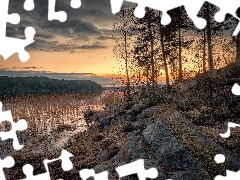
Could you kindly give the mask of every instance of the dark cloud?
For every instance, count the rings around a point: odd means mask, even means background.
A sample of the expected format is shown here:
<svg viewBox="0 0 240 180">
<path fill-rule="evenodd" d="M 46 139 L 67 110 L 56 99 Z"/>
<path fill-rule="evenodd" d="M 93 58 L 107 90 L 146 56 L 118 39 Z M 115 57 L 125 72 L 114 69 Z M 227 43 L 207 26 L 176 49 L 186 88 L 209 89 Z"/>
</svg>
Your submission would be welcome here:
<svg viewBox="0 0 240 180">
<path fill-rule="evenodd" d="M 29 71 L 31 70 L 25 71 L 18 71 L 14 70 L 0 69 L 0 76 L 8 76 L 19 77 L 38 76 L 42 76 L 57 79 L 76 80 L 90 80 L 94 81 L 103 86 L 112 86 L 114 82 L 112 79 L 99 76 L 96 75 L 92 73 L 57 73 L 42 71 Z M 25 69 L 29 69 L 27 68 L 25 67 Z M 14 68 L 16 68 L 15 66 Z"/>
<path fill-rule="evenodd" d="M 45 34 L 39 33 L 35 35 L 34 39 L 51 39 L 55 36 L 49 34 Z"/>
<path fill-rule="evenodd" d="M 102 44 L 98 42 L 94 42 L 90 44 L 85 44 L 81 45 L 68 43 L 60 43 L 57 41 L 41 39 L 36 39 L 35 42 L 27 47 L 26 50 L 35 51 L 55 52 L 62 52 L 67 51 L 72 53 L 81 51 L 82 50 L 89 50 L 104 49 L 108 48 L 107 46 Z"/>
<path fill-rule="evenodd" d="M 98 44 L 94 44 L 92 45 L 82 45 L 77 47 L 80 49 L 81 49 L 85 50 L 83 49 L 87 50 L 91 49 L 92 50 L 99 49 L 103 49 L 107 48 L 107 46 Z"/>
<path fill-rule="evenodd" d="M 62 50 L 67 51 L 77 51 L 77 48 L 82 49 L 88 49 L 86 50 L 106 48 L 106 46 L 94 44 L 94 41 L 99 40 L 103 41 L 112 39 L 110 36 L 111 26 L 115 20 L 115 16 L 111 12 L 111 6 L 109 0 L 81 0 L 82 4 L 79 9 L 75 9 L 71 8 L 70 4 L 71 0 L 56 0 L 56 5 L 55 7 L 56 11 L 65 11 L 68 16 L 67 22 L 62 23 L 56 20 L 52 21 L 48 21 L 48 0 L 34 0 L 35 5 L 35 9 L 29 12 L 25 11 L 23 7 L 25 0 L 10 0 L 9 10 L 9 14 L 14 13 L 18 13 L 22 19 L 18 25 L 7 24 L 7 37 L 25 38 L 24 31 L 26 27 L 31 26 L 36 29 L 36 33 L 35 38 L 36 42 L 29 49 L 35 50 L 46 51 L 58 51 Z M 57 42 L 59 37 L 71 39 L 71 41 L 65 42 L 61 42 L 61 44 Z M 75 45 L 67 44 L 70 42 Z M 87 45 L 85 41 L 88 41 Z"/>
<path fill-rule="evenodd" d="M 87 22 L 83 22 L 83 21 L 79 19 L 80 20 L 69 20 L 64 23 L 60 24 L 59 22 L 55 21 L 50 22 L 46 23 L 41 26 L 42 30 L 47 31 L 45 32 L 55 33 L 55 34 L 67 37 L 71 37 L 75 34 L 82 34 L 95 35 L 101 34 L 101 33 L 97 27 L 96 27 L 92 24 Z"/>
<path fill-rule="evenodd" d="M 22 67 L 22 69 L 39 69 L 39 68 L 35 66 L 32 66 L 28 67 Z"/>
<path fill-rule="evenodd" d="M 100 36 L 96 38 L 99 40 L 103 40 L 101 41 L 106 40 L 115 40 L 116 38 L 112 36 Z"/>
</svg>

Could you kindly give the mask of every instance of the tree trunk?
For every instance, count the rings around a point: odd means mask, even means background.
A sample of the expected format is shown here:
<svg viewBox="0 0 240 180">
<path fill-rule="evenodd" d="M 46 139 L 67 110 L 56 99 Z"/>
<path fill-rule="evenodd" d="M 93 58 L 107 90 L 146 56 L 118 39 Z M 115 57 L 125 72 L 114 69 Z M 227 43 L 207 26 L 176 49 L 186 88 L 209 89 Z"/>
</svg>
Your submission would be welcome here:
<svg viewBox="0 0 240 180">
<path fill-rule="evenodd" d="M 208 51 L 208 56 L 209 72 L 210 76 L 214 75 L 213 74 L 214 69 L 213 58 L 212 51 L 211 36 L 211 22 L 209 12 L 210 14 L 209 10 L 210 12 L 209 7 L 209 3 L 207 3 L 206 15 L 207 19 L 206 17 L 207 23 L 207 35 Z"/>
<path fill-rule="evenodd" d="M 152 87 L 154 90 L 155 81 L 155 79 L 154 76 L 155 78 L 154 74 L 155 70 L 154 57 L 152 56 L 154 56 L 153 52 L 154 46 L 153 42 L 153 38 L 151 28 L 149 20 L 148 23 L 148 28 L 150 32 L 151 47 L 151 60 L 152 74 Z"/>
<path fill-rule="evenodd" d="M 127 81 L 126 79 L 127 82 L 126 83 L 126 98 L 128 99 L 130 96 L 130 82 L 128 70 L 128 59 L 127 44 L 127 33 L 124 29 L 124 43 L 125 59 L 125 68 Z M 123 14 L 123 18 L 124 16 L 124 10 L 122 12 Z"/>
<path fill-rule="evenodd" d="M 149 96 L 149 84 L 150 86 L 149 79 L 149 72 L 150 66 L 148 60 L 147 61 L 146 71 L 147 81 L 147 93 Z M 145 53 L 146 59 L 148 56 L 148 49 L 146 48 L 146 53 L 145 51 L 146 55 Z M 146 46 L 147 48 L 147 43 L 146 41 Z"/>
<path fill-rule="evenodd" d="M 160 39 L 161 43 L 162 53 L 164 64 L 166 79 L 167 91 L 169 91 L 170 84 L 169 83 L 169 79 L 168 68 L 166 56 L 164 44 L 163 35 L 162 26 L 160 22 Z"/>
<path fill-rule="evenodd" d="M 127 98 L 131 97 L 130 96 L 130 82 L 128 70 L 128 59 L 127 44 L 127 40 L 126 36 L 127 36 L 125 31 L 124 36 L 124 42 L 125 56 L 125 66 L 126 70 L 127 84 L 126 83 Z"/>
<path fill-rule="evenodd" d="M 239 33 L 236 37 L 236 42 L 235 40 L 236 44 L 236 62 L 240 63 L 240 35 Z"/>
<path fill-rule="evenodd" d="M 179 45 L 179 52 L 178 56 L 179 54 L 178 60 L 179 58 L 179 74 L 178 78 L 181 82 L 182 80 L 183 75 L 182 72 L 182 60 L 181 55 L 182 51 L 181 42 L 181 6 L 180 8 L 178 20 L 178 39 L 179 43 L 178 41 Z"/>
<path fill-rule="evenodd" d="M 204 27 L 204 31 L 203 44 L 203 73 L 206 74 L 206 31 Z"/>
</svg>

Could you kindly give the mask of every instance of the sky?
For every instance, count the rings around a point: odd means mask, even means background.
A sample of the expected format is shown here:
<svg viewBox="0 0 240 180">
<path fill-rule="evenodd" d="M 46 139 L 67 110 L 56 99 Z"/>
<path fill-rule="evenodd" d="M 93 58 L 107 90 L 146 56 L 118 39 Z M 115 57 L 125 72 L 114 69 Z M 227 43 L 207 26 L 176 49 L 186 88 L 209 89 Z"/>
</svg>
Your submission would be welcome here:
<svg viewBox="0 0 240 180">
<path fill-rule="evenodd" d="M 23 7 L 25 0 L 10 0 L 9 10 L 9 14 L 14 13 L 18 13 L 22 19 L 18 25 L 7 24 L 6 36 L 10 37 L 21 38 L 25 39 L 24 31 L 26 27 L 30 26 L 36 29 L 36 34 L 34 38 L 35 42 L 25 48 L 30 54 L 30 58 L 26 63 L 21 62 L 16 53 L 5 61 L 0 55 L 0 75 L 17 76 L 45 76 L 60 79 L 89 79 L 95 81 L 104 86 L 111 86 L 117 81 L 112 79 L 125 65 L 121 66 L 114 55 L 113 48 L 116 44 L 116 40 L 113 31 L 113 25 L 116 20 L 116 16 L 112 14 L 110 0 L 81 0 L 82 4 L 79 9 L 73 9 L 70 5 L 71 0 L 56 0 L 56 11 L 65 11 L 67 14 L 67 21 L 62 23 L 56 20 L 52 21 L 48 21 L 48 0 L 34 0 L 35 4 L 35 10 L 28 12 Z"/>
<path fill-rule="evenodd" d="M 27 47 L 26 49 L 30 54 L 30 59 L 24 63 L 20 61 L 16 53 L 5 61 L 0 55 L 0 75 L 13 74 L 17 76 L 33 75 L 45 75 L 51 72 L 55 77 L 59 74 L 60 79 L 64 73 L 67 78 L 87 78 L 101 83 L 105 85 L 107 80 L 112 84 L 111 74 L 114 74 L 119 67 L 113 53 L 113 47 L 116 43 L 112 31 L 115 20 L 115 16 L 111 12 L 110 0 L 81 0 L 82 4 L 79 9 L 75 9 L 71 8 L 70 3 L 71 0 L 56 0 L 56 11 L 65 11 L 67 14 L 67 20 L 63 23 L 56 20 L 52 21 L 48 21 L 47 15 L 48 11 L 48 0 L 35 0 L 35 9 L 29 12 L 23 9 L 24 0 L 10 0 L 9 10 L 9 14 L 14 13 L 19 13 L 21 20 L 18 25 L 7 24 L 6 36 L 10 37 L 21 38 L 25 39 L 24 31 L 26 27 L 30 26 L 36 29 L 36 34 L 34 38 L 35 42 Z"/>
</svg>

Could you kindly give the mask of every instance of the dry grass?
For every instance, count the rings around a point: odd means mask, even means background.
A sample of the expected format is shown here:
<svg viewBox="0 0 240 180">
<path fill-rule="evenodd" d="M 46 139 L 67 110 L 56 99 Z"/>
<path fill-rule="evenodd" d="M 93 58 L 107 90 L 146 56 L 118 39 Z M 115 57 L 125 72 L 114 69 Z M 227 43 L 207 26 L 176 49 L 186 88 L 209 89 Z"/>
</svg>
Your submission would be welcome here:
<svg viewBox="0 0 240 180">
<path fill-rule="evenodd" d="M 101 95 L 97 94 L 65 94 L 43 95 L 32 95 L 19 97 L 15 97 L 5 98 L 3 102 L 3 106 L 4 110 L 11 110 L 13 117 L 14 121 L 18 121 L 19 119 L 23 119 L 27 120 L 28 124 L 28 132 L 32 132 L 34 134 L 37 132 L 42 134 L 53 129 L 56 129 L 59 125 L 71 124 L 72 121 L 77 120 L 83 120 L 83 112 L 88 108 L 98 111 L 103 109 L 106 104 L 111 104 L 120 100 L 116 95 L 116 94 L 105 92 Z M 9 126 L 5 125 L 1 125 L 4 127 L 0 128 L 4 131 Z"/>
<path fill-rule="evenodd" d="M 196 129 L 212 140 L 224 148 L 228 149 L 229 150 L 233 153 L 238 156 L 240 156 L 240 147 L 239 143 L 240 135 L 240 129 L 239 127 L 233 128 L 231 128 L 231 134 L 229 138 L 223 138 L 218 134 L 223 133 L 225 133 L 227 130 L 227 122 L 224 123 L 220 124 L 213 127 L 203 126 L 195 126 Z M 239 124 L 239 122 L 236 122 L 235 120 L 235 122 Z"/>
<path fill-rule="evenodd" d="M 108 155 L 107 159 L 109 159 L 118 153 L 118 152 L 120 148 L 126 140 L 126 133 L 123 133 L 122 130 L 124 125 L 122 122 L 110 127 L 107 131 L 103 131 L 97 127 L 97 124 L 93 124 L 89 130 L 80 133 L 75 137 L 69 141 L 67 149 L 75 155 L 76 169 L 91 168 L 102 163 L 104 161 L 99 158 L 100 153 L 103 151 L 107 151 Z"/>
<path fill-rule="evenodd" d="M 33 95 L 29 96 L 6 98 L 3 102 L 3 111 L 11 110 L 14 120 L 25 119 L 28 123 L 28 129 L 22 133 L 26 140 L 21 140 L 27 143 L 22 150 L 13 152 L 12 156 L 16 158 L 20 164 L 31 163 L 37 163 L 35 160 L 47 158 L 56 158 L 60 153 L 63 148 L 74 154 L 75 158 L 80 158 L 77 165 L 78 168 L 85 166 L 90 167 L 99 164 L 98 153 L 103 149 L 109 149 L 109 157 L 115 155 L 115 154 L 120 146 L 119 141 L 124 142 L 125 138 L 123 133 L 121 133 L 122 125 L 113 126 L 104 133 L 97 130 L 97 124 L 93 124 L 87 131 L 87 127 L 83 117 L 83 112 L 88 108 L 97 111 L 105 117 L 103 110 L 106 104 L 114 104 L 121 101 L 121 96 L 117 93 L 103 92 L 102 95 L 86 94 L 72 94 L 50 95 Z M 5 131 L 9 130 L 11 125 L 7 121 L 0 124 L 1 130 Z M 10 173 L 16 173 L 21 171 L 21 165 L 16 171 Z M 71 149 L 68 149 L 67 143 L 69 146 L 72 142 Z"/>
</svg>

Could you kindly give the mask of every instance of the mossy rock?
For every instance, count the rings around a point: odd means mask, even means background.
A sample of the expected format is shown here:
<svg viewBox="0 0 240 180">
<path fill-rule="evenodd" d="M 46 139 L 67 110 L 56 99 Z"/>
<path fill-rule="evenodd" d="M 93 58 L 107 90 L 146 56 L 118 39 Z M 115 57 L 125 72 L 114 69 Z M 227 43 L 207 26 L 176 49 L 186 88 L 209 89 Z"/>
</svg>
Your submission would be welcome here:
<svg viewBox="0 0 240 180">
<path fill-rule="evenodd" d="M 119 151 L 121 147 L 118 145 L 113 144 L 108 147 L 109 158 L 113 157 L 114 155 L 118 154 Z"/>
<path fill-rule="evenodd" d="M 193 119 L 193 123 L 196 125 L 205 125 L 212 126 L 216 124 L 218 122 L 222 122 L 226 120 L 227 118 L 231 117 L 231 115 L 230 111 L 224 111 L 220 109 L 207 108 L 201 111 L 200 112 L 199 116 Z"/>
</svg>

